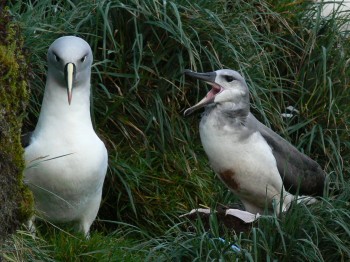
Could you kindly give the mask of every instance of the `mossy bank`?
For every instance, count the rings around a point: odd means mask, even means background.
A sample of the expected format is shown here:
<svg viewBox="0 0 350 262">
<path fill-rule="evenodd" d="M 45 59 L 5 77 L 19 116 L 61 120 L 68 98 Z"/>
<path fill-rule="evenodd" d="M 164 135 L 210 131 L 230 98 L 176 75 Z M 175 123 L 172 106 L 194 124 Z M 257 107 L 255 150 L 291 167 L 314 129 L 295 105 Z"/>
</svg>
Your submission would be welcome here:
<svg viewBox="0 0 350 262">
<path fill-rule="evenodd" d="M 31 212 L 32 200 L 32 196 L 30 192 L 23 183 L 22 178 L 23 170 L 25 166 L 23 158 L 23 149 L 20 141 L 22 121 L 28 100 L 28 86 L 26 82 L 27 75 L 27 66 L 22 47 L 22 40 L 19 27 L 16 23 L 12 22 L 11 18 L 7 9 L 0 5 L 0 108 L 0 211 L 0 242 L 4 240 L 7 235 L 13 233 L 20 224 L 27 219 Z"/>
</svg>

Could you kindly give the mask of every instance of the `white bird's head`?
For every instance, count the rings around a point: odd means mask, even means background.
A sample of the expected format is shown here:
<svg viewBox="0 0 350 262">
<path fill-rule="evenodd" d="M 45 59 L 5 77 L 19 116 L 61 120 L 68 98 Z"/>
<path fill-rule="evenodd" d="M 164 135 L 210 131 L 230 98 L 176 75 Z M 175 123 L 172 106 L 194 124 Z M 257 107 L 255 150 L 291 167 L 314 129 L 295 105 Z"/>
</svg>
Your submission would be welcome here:
<svg viewBox="0 0 350 262">
<path fill-rule="evenodd" d="M 215 104 L 219 106 L 224 110 L 230 111 L 239 110 L 240 114 L 244 115 L 249 113 L 249 92 L 248 88 L 244 79 L 237 71 L 227 69 L 223 69 L 212 72 L 202 73 L 194 72 L 190 70 L 185 70 L 185 74 L 194 78 L 199 79 L 204 81 L 212 86 L 212 88 L 202 100 L 195 105 L 189 108 L 184 111 L 184 115 L 187 116 L 191 114 L 198 109 L 211 104 Z"/>
<path fill-rule="evenodd" d="M 48 73 L 59 86 L 63 88 L 67 88 L 68 102 L 71 105 L 73 89 L 83 85 L 80 84 L 90 81 L 91 67 L 93 59 L 91 48 L 87 42 L 79 37 L 71 36 L 65 36 L 57 39 L 53 42 L 49 48 L 47 56 L 48 62 Z"/>
</svg>

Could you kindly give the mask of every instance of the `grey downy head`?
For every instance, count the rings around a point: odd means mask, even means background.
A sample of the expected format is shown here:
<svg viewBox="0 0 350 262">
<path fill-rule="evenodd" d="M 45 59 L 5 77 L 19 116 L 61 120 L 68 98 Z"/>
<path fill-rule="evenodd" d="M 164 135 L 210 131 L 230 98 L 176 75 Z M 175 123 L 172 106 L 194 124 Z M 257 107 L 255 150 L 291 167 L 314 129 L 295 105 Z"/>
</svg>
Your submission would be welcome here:
<svg viewBox="0 0 350 262">
<path fill-rule="evenodd" d="M 204 81 L 212 87 L 210 91 L 206 95 L 203 99 L 193 106 L 189 108 L 184 111 L 184 116 L 188 116 L 197 110 L 206 106 L 215 104 L 223 110 L 227 111 L 232 110 L 240 110 L 241 113 L 248 115 L 250 107 L 249 106 L 249 91 L 245 81 L 243 77 L 236 71 L 228 69 L 223 69 L 211 72 L 201 73 L 194 72 L 190 70 L 185 70 L 184 74 L 191 77 Z"/>
</svg>

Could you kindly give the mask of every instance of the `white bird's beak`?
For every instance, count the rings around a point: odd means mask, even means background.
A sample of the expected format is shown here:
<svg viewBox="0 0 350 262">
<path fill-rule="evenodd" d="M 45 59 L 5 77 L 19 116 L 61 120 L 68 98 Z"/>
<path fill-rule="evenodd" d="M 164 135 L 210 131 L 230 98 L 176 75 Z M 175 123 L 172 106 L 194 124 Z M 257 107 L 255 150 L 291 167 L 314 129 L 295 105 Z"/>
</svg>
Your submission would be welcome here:
<svg viewBox="0 0 350 262">
<path fill-rule="evenodd" d="M 74 63 L 67 63 L 65 67 L 65 76 L 67 84 L 67 88 L 68 100 L 69 106 L 71 103 L 72 97 L 72 93 L 73 83 L 75 76 L 75 67 Z"/>
</svg>

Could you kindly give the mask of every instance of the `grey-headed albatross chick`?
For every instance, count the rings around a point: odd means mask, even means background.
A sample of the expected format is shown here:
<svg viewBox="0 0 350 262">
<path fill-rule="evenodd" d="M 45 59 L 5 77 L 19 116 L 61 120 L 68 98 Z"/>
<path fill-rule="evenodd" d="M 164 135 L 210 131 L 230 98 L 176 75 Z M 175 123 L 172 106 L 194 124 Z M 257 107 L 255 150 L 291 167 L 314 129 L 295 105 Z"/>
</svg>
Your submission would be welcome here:
<svg viewBox="0 0 350 262">
<path fill-rule="evenodd" d="M 48 61 L 48 72 L 41 110 L 38 122 L 25 151 L 26 168 L 24 176 L 25 181 L 33 192 L 37 216 L 54 223 L 69 223 L 75 225 L 76 229 L 87 236 L 91 225 L 97 216 L 101 200 L 103 183 L 106 175 L 108 157 L 106 147 L 96 134 L 92 125 L 90 113 L 90 85 L 91 67 L 93 59 L 91 48 L 87 42 L 80 38 L 73 36 L 66 36 L 56 39 L 49 48 L 47 57 Z"/>
<path fill-rule="evenodd" d="M 247 211 L 254 213 L 262 213 L 266 204 L 271 208 L 274 199 L 277 204 L 277 212 L 287 210 L 295 197 L 286 190 L 293 192 L 298 189 L 300 194 L 313 195 L 322 195 L 325 181 L 325 173 L 316 162 L 300 152 L 292 145 L 257 120 L 250 112 L 249 92 L 245 80 L 238 72 L 231 70 L 222 70 L 206 73 L 197 73 L 186 69 L 185 74 L 194 78 L 203 80 L 213 86 L 210 92 L 198 103 L 184 112 L 185 117 L 200 108 L 205 107 L 200 123 L 200 135 L 202 144 L 211 164 L 212 168 L 229 189 L 239 196 Z M 315 202 L 315 198 L 303 198 L 311 202 Z"/>
</svg>

